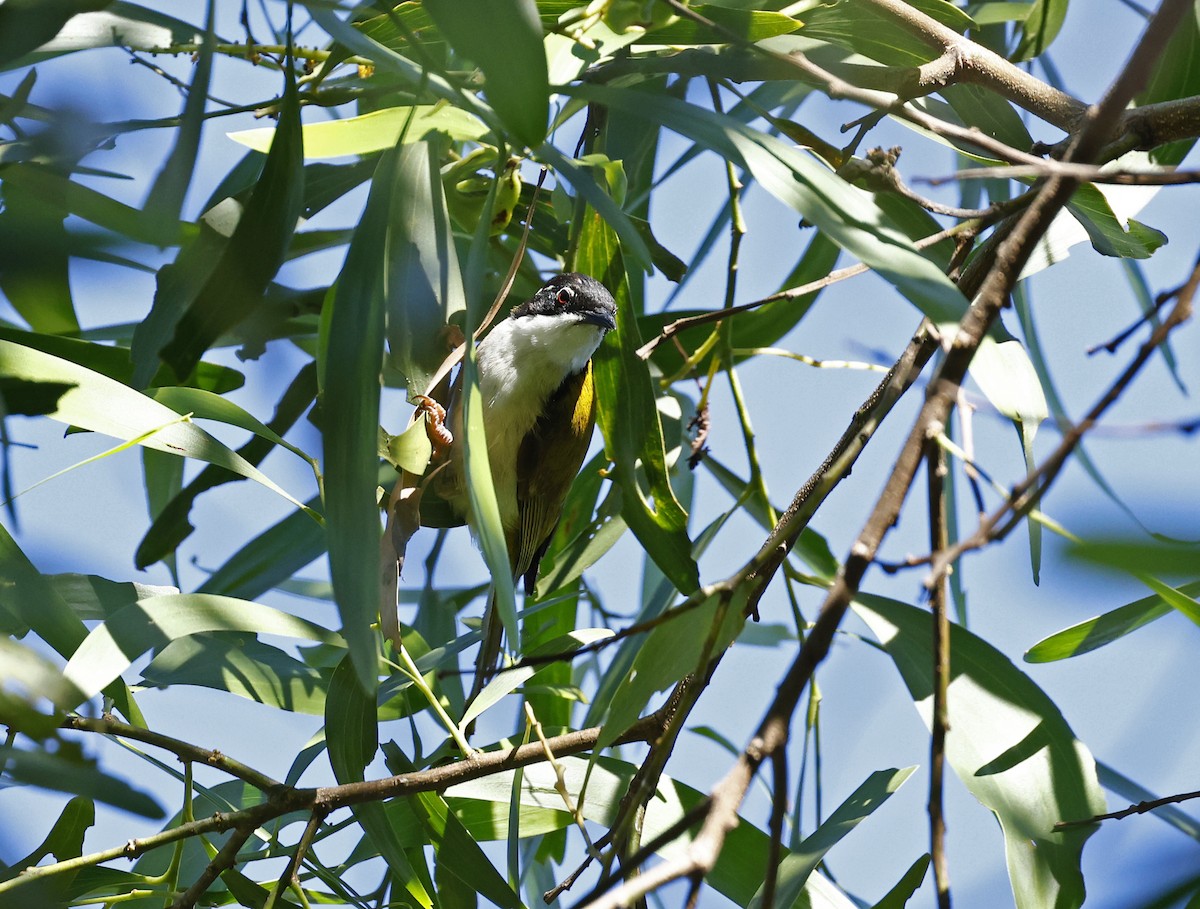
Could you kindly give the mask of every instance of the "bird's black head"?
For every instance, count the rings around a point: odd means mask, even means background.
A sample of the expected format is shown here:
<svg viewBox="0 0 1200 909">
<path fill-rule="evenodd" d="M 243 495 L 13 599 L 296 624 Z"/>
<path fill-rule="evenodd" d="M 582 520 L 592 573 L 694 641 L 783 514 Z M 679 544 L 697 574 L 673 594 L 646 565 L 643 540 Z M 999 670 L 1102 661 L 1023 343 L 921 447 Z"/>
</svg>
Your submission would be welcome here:
<svg viewBox="0 0 1200 909">
<path fill-rule="evenodd" d="M 610 292 L 600 282 L 589 276 L 577 273 L 566 273 L 552 278 L 529 300 L 512 309 L 511 318 L 519 318 L 530 315 L 548 315 L 571 314 L 584 321 L 599 326 L 607 331 L 615 329 L 616 304 Z"/>
</svg>

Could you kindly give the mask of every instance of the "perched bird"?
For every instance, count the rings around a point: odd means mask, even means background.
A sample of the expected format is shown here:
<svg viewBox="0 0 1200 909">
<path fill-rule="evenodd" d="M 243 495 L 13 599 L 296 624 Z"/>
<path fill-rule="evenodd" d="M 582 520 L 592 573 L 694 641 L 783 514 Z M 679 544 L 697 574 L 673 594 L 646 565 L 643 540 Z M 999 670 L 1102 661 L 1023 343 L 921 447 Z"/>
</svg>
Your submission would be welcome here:
<svg viewBox="0 0 1200 909">
<path fill-rule="evenodd" d="M 557 525 L 566 495 L 586 456 L 595 423 L 595 401 L 591 358 L 606 333 L 615 328 L 616 305 L 611 294 L 599 281 L 582 274 L 570 273 L 552 277 L 531 299 L 513 308 L 509 317 L 496 325 L 477 347 L 477 362 L 489 462 L 514 581 L 523 578 L 526 594 L 533 594 L 540 562 Z M 452 392 L 447 418 L 453 438 L 442 469 L 421 501 L 423 526 L 475 525 L 469 504 L 463 460 L 461 395 Z M 488 604 L 471 701 L 498 665 L 503 629 L 493 604 Z"/>
</svg>

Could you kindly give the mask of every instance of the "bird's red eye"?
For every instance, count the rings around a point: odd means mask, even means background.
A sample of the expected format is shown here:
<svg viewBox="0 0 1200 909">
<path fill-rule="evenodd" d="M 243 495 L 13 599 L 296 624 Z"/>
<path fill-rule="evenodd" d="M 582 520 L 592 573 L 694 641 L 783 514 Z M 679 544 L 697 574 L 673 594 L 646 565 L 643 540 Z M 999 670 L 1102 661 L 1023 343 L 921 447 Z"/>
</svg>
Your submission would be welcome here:
<svg viewBox="0 0 1200 909">
<path fill-rule="evenodd" d="M 559 305 L 564 306 L 568 305 L 572 299 L 574 295 L 573 291 L 568 287 L 563 287 L 556 293 L 556 301 Z"/>
</svg>

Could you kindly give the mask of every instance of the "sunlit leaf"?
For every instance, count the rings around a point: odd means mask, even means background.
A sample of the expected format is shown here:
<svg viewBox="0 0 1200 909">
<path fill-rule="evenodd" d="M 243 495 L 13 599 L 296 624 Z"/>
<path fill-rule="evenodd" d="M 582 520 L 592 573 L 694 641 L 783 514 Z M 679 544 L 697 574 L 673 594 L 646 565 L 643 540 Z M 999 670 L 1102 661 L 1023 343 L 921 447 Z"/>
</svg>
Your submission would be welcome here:
<svg viewBox="0 0 1200 909">
<path fill-rule="evenodd" d="M 1077 907 L 1084 901 L 1084 881 L 1080 866 L 1082 847 L 1094 829 L 1085 825 L 1055 830 L 1058 821 L 1086 819 L 1106 810 L 1091 753 L 1073 734 L 1053 702 L 1000 652 L 967 630 L 952 624 L 946 758 L 967 789 L 996 815 L 1004 832 L 1009 874 L 1018 909 L 1052 906 Z M 932 639 L 929 612 L 892 600 L 860 593 L 854 606 L 895 662 L 927 726 L 932 720 Z"/>
<path fill-rule="evenodd" d="M 141 655 L 177 639 L 209 631 L 238 631 L 278 635 L 306 640 L 337 643 L 341 640 L 335 633 L 309 622 L 259 604 L 227 597 L 203 594 L 176 594 L 149 598 L 123 609 L 92 630 L 72 656 L 64 670 L 64 676 L 89 698 L 116 679 Z"/>
<path fill-rule="evenodd" d="M 305 124 L 302 131 L 304 156 L 307 160 L 369 154 L 393 147 L 403 137 L 405 143 L 420 143 L 434 133 L 441 133 L 456 141 L 482 139 L 488 132 L 488 127 L 474 115 L 461 109 L 445 105 L 420 105 L 413 107 L 390 107 L 343 119 L 321 121 Z M 265 153 L 270 149 L 276 130 L 275 126 L 228 132 L 229 138 L 256 151 Z"/>
</svg>

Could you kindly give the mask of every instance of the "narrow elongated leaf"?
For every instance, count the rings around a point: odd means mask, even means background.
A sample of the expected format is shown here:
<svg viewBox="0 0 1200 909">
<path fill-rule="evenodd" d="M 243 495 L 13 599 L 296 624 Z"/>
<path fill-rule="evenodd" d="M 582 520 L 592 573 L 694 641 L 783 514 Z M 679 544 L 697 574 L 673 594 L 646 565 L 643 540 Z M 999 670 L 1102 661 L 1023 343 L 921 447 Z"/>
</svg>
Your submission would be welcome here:
<svg viewBox="0 0 1200 909">
<path fill-rule="evenodd" d="M 303 126 L 303 151 L 306 160 L 368 154 L 391 148 L 400 141 L 411 144 L 421 142 L 438 132 L 455 141 L 473 141 L 481 139 L 488 133 L 488 128 L 478 117 L 463 109 L 442 105 L 419 105 L 390 107 L 338 120 L 320 121 Z M 230 132 L 229 138 L 256 151 L 265 153 L 270 148 L 276 131 L 275 126 Z"/>
<path fill-rule="evenodd" d="M 1171 612 L 1172 608 L 1162 597 L 1155 595 L 1143 598 L 1055 633 L 1033 645 L 1023 656 L 1026 662 L 1049 662 L 1080 655 L 1106 645 Z M 1178 586 L 1177 591 L 1189 596 L 1200 596 L 1200 580 Z"/>
<path fill-rule="evenodd" d="M 1010 880 L 1019 909 L 1066 908 L 1082 905 L 1085 888 L 1080 866 L 1083 844 L 1095 829 L 1084 826 L 1054 830 L 1057 821 L 1087 818 L 1106 811 L 1093 757 L 1075 737 L 1052 701 L 1001 653 L 965 629 L 952 624 L 950 681 L 948 690 L 949 726 L 946 741 L 946 758 L 968 790 L 996 815 L 1004 832 Z M 930 724 L 932 708 L 932 642 L 927 611 L 881 597 L 860 594 L 854 606 L 894 660 L 925 723 Z"/>
<path fill-rule="evenodd" d="M 119 610 L 141 599 L 179 593 L 179 589 L 169 586 L 149 585 L 132 582 L 117 582 L 93 575 L 73 574 L 61 574 L 46 576 L 54 590 L 82 620 L 104 620 Z"/>
<path fill-rule="evenodd" d="M 750 171 L 764 189 L 811 221 L 842 247 L 882 276 L 925 314 L 936 321 L 956 321 L 966 309 L 966 301 L 937 265 L 914 248 L 910 240 L 888 222 L 866 193 L 851 186 L 808 154 L 731 118 L 670 97 L 659 95 L 636 97 L 601 85 L 572 86 L 571 95 L 617 107 L 684 135 Z"/>
<path fill-rule="evenodd" d="M 1068 8 L 1068 0 L 1034 0 L 1032 8 L 1022 21 L 1020 31 L 1020 40 L 1010 59 L 1017 61 L 1029 60 L 1039 56 L 1046 51 L 1061 29 Z"/>
<path fill-rule="evenodd" d="M 5 527 L 0 523 L 0 587 L 3 591 L 0 601 L 0 622 L 10 634 L 23 634 L 30 629 L 64 659 L 69 659 L 88 636 L 88 628 L 58 594 L 45 576 L 40 573 L 23 553 Z M 144 725 L 144 721 L 125 684 L 115 681 L 104 692 L 114 699 L 117 707 L 132 723 Z"/>
<path fill-rule="evenodd" d="M 463 384 L 464 460 L 469 501 L 480 546 L 492 578 L 492 595 L 488 609 L 496 609 L 508 640 L 513 647 L 520 640 L 515 602 L 514 578 L 491 471 L 483 419 L 483 401 L 479 386 L 478 371 L 474 345 L 469 340 L 463 363 Z"/>
<path fill-rule="evenodd" d="M 124 780 L 101 771 L 96 764 L 83 758 L 75 759 L 64 754 L 55 754 L 19 749 L 6 745 L 0 745 L 0 762 L 5 768 L 5 775 L 14 781 L 50 790 L 83 796 L 149 818 L 162 818 L 165 812 L 150 795 L 133 787 Z"/>
<path fill-rule="evenodd" d="M 1135 98 L 1137 106 L 1200 95 L 1200 13 L 1183 17 L 1159 57 L 1146 89 Z M 1164 165 L 1177 165 L 1184 159 L 1195 143 L 1195 137 L 1154 148 L 1149 154 L 1154 163 Z"/>
<path fill-rule="evenodd" d="M 380 513 L 376 501 L 377 454 L 384 337 L 384 279 L 392 197 L 398 182 L 398 150 L 391 150 L 381 158 L 362 219 L 356 229 L 338 282 L 328 326 L 328 342 L 321 359 L 324 467 L 330 569 L 347 643 L 363 689 L 373 693 L 377 685 L 378 667 L 376 636 L 371 627 L 379 612 L 381 577 L 379 559 Z"/>
<path fill-rule="evenodd" d="M 438 27 L 439 31 L 457 53 L 476 63 L 484 73 L 485 85 L 484 92 L 491 106 L 521 144 L 535 148 L 545 138 L 549 109 L 548 73 L 541 23 L 534 0 L 426 0 L 423 5 Z"/>
<path fill-rule="evenodd" d="M 141 684 L 162 688 L 178 685 L 194 685 L 227 692 L 281 710 L 320 716 L 324 714 L 329 673 L 310 666 L 275 647 L 258 640 L 251 634 L 218 632 L 198 634 L 174 640 L 159 652 L 143 671 Z"/>
<path fill-rule="evenodd" d="M 930 854 L 925 854 L 915 861 L 897 884 L 878 902 L 874 905 L 873 909 L 904 909 L 913 895 L 923 882 L 931 860 Z"/>
<path fill-rule="evenodd" d="M 145 51 L 177 44 L 197 43 L 203 38 L 203 30 L 181 20 L 151 9 L 121 0 L 88 3 L 84 0 L 73 4 L 78 8 L 91 7 L 96 12 L 79 12 L 65 22 L 50 39 L 43 42 L 32 52 L 14 61 L 10 66 L 26 66 L 54 56 L 100 47 L 125 47 Z M 30 6 L 37 6 L 39 15 L 47 6 L 36 0 Z M 49 17 L 43 16 L 44 24 L 50 25 Z"/>
<path fill-rule="evenodd" d="M 622 515 L 650 556 L 681 592 L 689 593 L 699 587 L 699 576 L 687 534 L 687 515 L 675 496 L 667 470 L 663 436 L 648 366 L 635 352 L 641 343 L 622 256 L 613 232 L 595 213 L 589 212 L 581 235 L 576 267 L 600 280 L 612 292 L 618 307 L 616 330 L 609 332 L 593 360 L 598 402 L 598 418 L 609 457 L 615 462 L 611 476 L 622 489 Z M 649 487 L 649 499 L 639 487 L 639 465 Z"/>
<path fill-rule="evenodd" d="M 339 663 L 331 681 L 326 704 L 326 736 L 332 769 L 339 783 L 363 781 L 366 765 L 371 762 L 377 749 L 378 738 L 376 706 L 373 693 L 369 696 L 362 685 L 361 674 L 351 654 Z M 350 807 L 374 847 L 383 857 L 409 894 L 424 909 L 432 909 L 433 902 L 405 854 L 403 843 L 380 802 L 365 802 Z"/>
<path fill-rule="evenodd" d="M 443 193 L 436 146 L 428 141 L 404 145 L 398 152 L 397 183 L 388 230 L 386 299 L 387 315 L 388 363 L 406 377 L 411 394 L 423 392 L 448 351 L 444 330 L 451 317 L 467 308 L 453 233 Z"/>
<path fill-rule="evenodd" d="M 283 262 L 303 204 L 303 153 L 299 109 L 295 85 L 289 68 L 275 139 L 264 163 L 261 176 L 211 274 L 176 323 L 170 341 L 161 348 L 160 356 L 180 376 L 186 376 L 218 337 L 243 320 L 257 307 L 267 286 Z"/>
<path fill-rule="evenodd" d="M 171 153 L 158 174 L 147 196 L 145 210 L 152 223 L 167 228 L 178 223 L 182 207 L 195 167 L 204 121 L 204 115 L 208 100 L 210 80 L 213 66 L 214 28 L 216 0 L 208 0 L 205 33 L 190 86 L 187 92 L 177 138 Z"/>
<path fill-rule="evenodd" d="M 809 877 L 821 862 L 828 851 L 886 801 L 910 777 L 916 766 L 903 769 L 876 771 L 847 798 L 838 808 L 779 865 L 775 906 L 792 906 L 800 896 Z M 763 892 L 760 888 L 746 909 L 761 909 Z"/>
<path fill-rule="evenodd" d="M 64 676 L 83 692 L 84 697 L 90 697 L 116 679 L 141 655 L 179 638 L 209 631 L 238 631 L 277 635 L 336 644 L 341 641 L 338 635 L 317 625 L 262 605 L 229 597 L 201 594 L 177 594 L 150 598 L 125 608 L 91 631 L 64 668 Z"/>
<path fill-rule="evenodd" d="M 220 466 L 259 483 L 297 505 L 298 501 L 250 464 L 180 414 L 127 386 L 77 364 L 0 338 L 0 377 L 28 382 L 56 384 L 67 389 L 58 399 L 54 411 L 47 415 L 58 421 L 180 456 L 190 457 Z"/>
<path fill-rule="evenodd" d="M 736 638 L 745 624 L 745 594 L 739 591 L 737 595 L 727 597 L 712 593 L 693 608 L 656 627 L 646 636 L 626 677 L 619 686 L 608 708 L 599 742 L 605 745 L 611 743 L 639 717 L 653 696 L 691 673 L 702 669 L 708 660 L 720 653 Z"/>
<path fill-rule="evenodd" d="M 255 432 L 255 437 L 239 449 L 237 454 L 256 466 L 278 445 L 285 447 L 317 469 L 313 459 L 284 440 L 279 434 L 287 431 L 312 403 L 316 395 L 316 364 L 310 360 L 300 371 L 281 397 L 269 427 L 224 398 L 174 387 L 156 389 L 153 396 L 170 407 L 199 416 L 218 420 Z M 153 512 L 153 522 L 135 552 L 135 563 L 140 569 L 161 559 L 169 559 L 194 528 L 189 519 L 191 508 L 197 497 L 206 491 L 238 478 L 224 470 L 209 466 L 192 479 L 185 488 L 177 487 Z M 315 502 L 304 507 L 316 509 L 321 503 Z"/>
<path fill-rule="evenodd" d="M 45 171 L 60 177 L 57 166 L 29 164 L 4 173 L 6 178 L 0 188 L 3 208 L 0 212 L 0 290 L 12 306 L 35 331 L 50 334 L 73 334 L 79 331 L 68 275 L 70 240 L 64 221 L 67 215 L 64 194 L 65 178 L 50 181 L 53 191 L 39 192 L 23 176 Z M 0 5 L 0 36 L 11 34 L 12 26 L 5 28 L 3 20 L 11 4 Z M 0 37 L 0 60 L 4 55 L 3 46 L 7 37 Z"/>
<path fill-rule="evenodd" d="M 133 383 L 134 368 L 128 349 L 66 337 L 31 332 L 0 326 L 0 339 L 43 352 L 77 364 L 126 385 Z M 195 371 L 182 384 L 220 394 L 239 388 L 244 384 L 244 375 L 231 368 L 211 363 L 199 363 Z M 165 366 L 152 376 L 149 385 L 160 386 L 175 384 L 175 378 Z"/>
<path fill-rule="evenodd" d="M 297 510 L 248 542 L 209 577 L 197 592 L 228 595 L 245 599 L 253 599 L 290 577 L 324 553 L 327 546 L 326 528 L 311 520 L 304 510 Z M 309 508 L 319 507 L 320 501 L 316 497 L 307 504 Z"/>
</svg>

